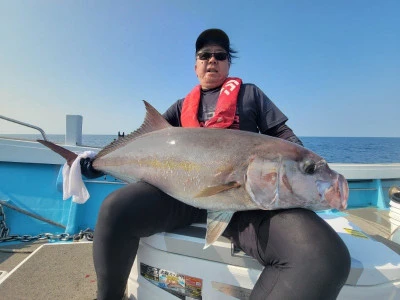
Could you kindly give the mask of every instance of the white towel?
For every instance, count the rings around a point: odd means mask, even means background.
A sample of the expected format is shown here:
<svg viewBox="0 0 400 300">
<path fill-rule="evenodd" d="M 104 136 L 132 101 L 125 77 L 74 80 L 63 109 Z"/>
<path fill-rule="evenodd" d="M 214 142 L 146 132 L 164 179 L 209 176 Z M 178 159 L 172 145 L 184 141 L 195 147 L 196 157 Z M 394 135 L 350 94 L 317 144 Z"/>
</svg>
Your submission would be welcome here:
<svg viewBox="0 0 400 300">
<path fill-rule="evenodd" d="M 80 160 L 87 157 L 92 158 L 97 154 L 92 151 L 85 151 L 76 158 L 71 167 L 69 167 L 67 163 L 64 164 L 63 171 L 63 199 L 66 200 L 72 196 L 72 201 L 81 204 L 85 203 L 89 199 L 90 195 L 86 188 L 86 187 L 82 179 Z"/>
</svg>

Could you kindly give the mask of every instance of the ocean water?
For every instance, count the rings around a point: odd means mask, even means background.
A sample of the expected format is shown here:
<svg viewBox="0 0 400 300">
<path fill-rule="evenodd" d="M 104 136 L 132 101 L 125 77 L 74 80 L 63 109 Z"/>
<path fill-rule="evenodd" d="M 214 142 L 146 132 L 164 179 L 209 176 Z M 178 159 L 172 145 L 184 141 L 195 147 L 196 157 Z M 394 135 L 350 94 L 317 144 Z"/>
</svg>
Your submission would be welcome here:
<svg viewBox="0 0 400 300">
<path fill-rule="evenodd" d="M 400 163 L 400 138 L 372 137 L 300 137 L 305 147 L 325 158 L 328 162 L 335 163 Z M 88 146 L 103 147 L 119 137 L 116 135 L 83 135 L 82 140 L 82 144 Z M 30 134 L 20 135 L 8 135 L 4 134 L 1 136 L 11 136 L 16 138 L 20 138 L 34 140 L 42 138 L 40 135 Z M 63 143 L 65 139 L 65 135 L 60 135 L 48 134 L 48 139 L 56 143 Z"/>
<path fill-rule="evenodd" d="M 305 147 L 313 151 L 323 157 L 329 162 L 340 163 L 400 163 L 400 138 L 372 137 L 300 137 Z"/>
</svg>

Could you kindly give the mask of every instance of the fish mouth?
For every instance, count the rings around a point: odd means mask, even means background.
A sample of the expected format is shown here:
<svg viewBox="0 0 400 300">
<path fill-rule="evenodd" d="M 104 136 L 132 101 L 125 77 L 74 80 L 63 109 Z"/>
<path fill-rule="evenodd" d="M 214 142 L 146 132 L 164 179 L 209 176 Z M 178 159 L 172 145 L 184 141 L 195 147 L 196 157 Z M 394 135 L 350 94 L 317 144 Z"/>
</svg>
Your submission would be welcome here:
<svg viewBox="0 0 400 300">
<path fill-rule="evenodd" d="M 318 191 L 322 199 L 326 201 L 333 209 L 343 210 L 347 208 L 347 203 L 349 192 L 348 184 L 346 180 L 342 174 L 337 174 L 336 178 L 333 182 L 323 181 L 316 181 Z"/>
</svg>

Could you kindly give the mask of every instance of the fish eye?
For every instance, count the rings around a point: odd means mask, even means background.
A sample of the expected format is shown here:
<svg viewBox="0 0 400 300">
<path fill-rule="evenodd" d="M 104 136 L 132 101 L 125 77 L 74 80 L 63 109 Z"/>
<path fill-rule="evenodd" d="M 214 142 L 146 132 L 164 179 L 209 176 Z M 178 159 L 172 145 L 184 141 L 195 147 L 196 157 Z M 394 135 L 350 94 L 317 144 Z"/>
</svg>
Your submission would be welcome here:
<svg viewBox="0 0 400 300">
<path fill-rule="evenodd" d="M 315 162 L 311 160 L 308 160 L 304 162 L 303 169 L 304 173 L 311 175 L 315 173 L 316 168 L 316 164 Z"/>
</svg>

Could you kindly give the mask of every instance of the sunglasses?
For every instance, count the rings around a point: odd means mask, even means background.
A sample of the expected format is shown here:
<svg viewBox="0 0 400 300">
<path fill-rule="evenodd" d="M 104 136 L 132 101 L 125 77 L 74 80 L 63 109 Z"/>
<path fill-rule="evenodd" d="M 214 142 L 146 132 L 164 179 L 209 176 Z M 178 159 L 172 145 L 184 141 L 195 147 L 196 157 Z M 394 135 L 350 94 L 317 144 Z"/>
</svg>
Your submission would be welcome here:
<svg viewBox="0 0 400 300">
<path fill-rule="evenodd" d="M 225 60 L 228 58 L 228 54 L 224 52 L 217 52 L 213 53 L 209 52 L 199 52 L 197 55 L 200 60 L 208 60 L 213 56 L 214 56 L 216 60 L 221 61 Z"/>
</svg>

